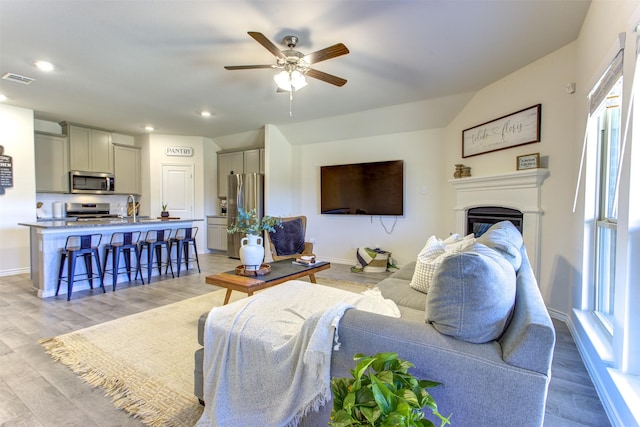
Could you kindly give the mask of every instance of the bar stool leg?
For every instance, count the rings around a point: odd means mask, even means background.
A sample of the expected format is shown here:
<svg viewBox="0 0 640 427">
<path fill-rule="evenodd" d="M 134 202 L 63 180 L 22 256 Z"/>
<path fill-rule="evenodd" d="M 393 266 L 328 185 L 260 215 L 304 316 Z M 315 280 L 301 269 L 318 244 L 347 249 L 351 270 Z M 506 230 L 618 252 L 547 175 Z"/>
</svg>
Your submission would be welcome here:
<svg viewBox="0 0 640 427">
<path fill-rule="evenodd" d="M 122 251 L 124 258 L 127 273 L 127 277 L 129 282 L 131 281 L 131 249 L 129 248 L 124 248 Z"/>
<path fill-rule="evenodd" d="M 57 287 L 55 295 L 56 296 L 58 295 L 61 284 L 64 268 L 66 256 L 66 253 L 61 253 L 61 257 L 59 269 L 59 273 Z"/>
<path fill-rule="evenodd" d="M 68 257 L 68 266 L 67 270 L 68 274 L 67 281 L 68 279 L 67 294 L 67 301 L 70 301 L 71 295 L 72 293 L 73 281 L 75 270 L 75 265 L 76 257 L 72 255 Z"/>
<path fill-rule="evenodd" d="M 119 267 L 120 249 L 120 248 L 116 246 L 116 247 L 113 248 L 112 257 L 112 288 L 114 292 L 116 290 Z"/>
<path fill-rule="evenodd" d="M 198 271 L 200 273 L 201 273 L 198 256 L 196 242 L 195 244 L 195 239 L 193 242 L 195 258 L 196 260 Z"/>
<path fill-rule="evenodd" d="M 99 253 L 97 248 L 95 248 L 91 250 L 94 256 L 95 256 L 95 260 L 96 266 L 98 270 L 98 277 L 100 282 L 100 286 L 104 292 L 102 293 L 106 293 L 103 280 L 102 281 L 103 273 L 100 262 L 100 258 Z"/>
</svg>

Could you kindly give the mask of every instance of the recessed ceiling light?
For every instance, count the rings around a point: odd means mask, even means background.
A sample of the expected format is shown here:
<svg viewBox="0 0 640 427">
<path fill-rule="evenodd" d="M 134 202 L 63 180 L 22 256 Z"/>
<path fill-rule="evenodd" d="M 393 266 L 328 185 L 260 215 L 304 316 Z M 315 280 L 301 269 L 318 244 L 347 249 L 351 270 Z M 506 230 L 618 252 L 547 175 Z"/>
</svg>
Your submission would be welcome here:
<svg viewBox="0 0 640 427">
<path fill-rule="evenodd" d="M 0 94 L 0 102 L 3 102 L 7 100 L 8 99 L 7 96 L 3 95 L 5 94 Z"/>
<path fill-rule="evenodd" d="M 145 126 L 145 130 L 148 131 L 153 131 L 154 129 L 154 127 L 150 125 L 146 125 L 148 126 Z"/>
<path fill-rule="evenodd" d="M 212 115 L 212 113 L 208 111 L 201 111 L 200 114 L 202 117 L 211 117 Z"/>
<path fill-rule="evenodd" d="M 34 62 L 34 65 L 36 65 L 36 67 L 42 71 L 49 72 L 54 70 L 54 66 L 52 63 L 45 61 L 41 61 L 39 60 Z"/>
</svg>

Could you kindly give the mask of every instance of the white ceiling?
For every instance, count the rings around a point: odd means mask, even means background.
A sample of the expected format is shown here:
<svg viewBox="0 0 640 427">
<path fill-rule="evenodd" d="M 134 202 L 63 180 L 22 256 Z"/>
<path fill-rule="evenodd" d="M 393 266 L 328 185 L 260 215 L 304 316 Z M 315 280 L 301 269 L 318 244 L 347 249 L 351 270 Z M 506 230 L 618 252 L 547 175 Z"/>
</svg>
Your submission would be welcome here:
<svg viewBox="0 0 640 427">
<path fill-rule="evenodd" d="M 0 0 L 0 75 L 10 72 L 37 79 L 29 86 L 0 79 L 0 92 L 8 97 L 8 104 L 33 109 L 37 119 L 74 122 L 133 135 L 142 134 L 147 123 L 156 126 L 156 133 L 215 137 L 259 129 L 267 123 L 285 127 L 312 120 L 476 91 L 576 39 L 590 3 L 585 0 L 336 0 L 278 1 L 274 0 L 194 1 L 92 0 L 76 1 Z M 289 117 L 289 96 L 276 93 L 272 69 L 226 71 L 223 65 L 275 64 L 274 56 L 246 34 L 248 30 L 262 33 L 279 46 L 284 35 L 292 34 L 301 38 L 297 49 L 307 54 L 342 41 L 351 50 L 348 55 L 316 64 L 313 68 L 348 79 L 348 83 L 341 88 L 313 79 L 293 99 L 293 117 Z M 32 65 L 36 59 L 48 60 L 56 65 L 56 71 L 44 74 Z M 205 120 L 198 113 L 205 108 L 215 115 Z"/>
</svg>

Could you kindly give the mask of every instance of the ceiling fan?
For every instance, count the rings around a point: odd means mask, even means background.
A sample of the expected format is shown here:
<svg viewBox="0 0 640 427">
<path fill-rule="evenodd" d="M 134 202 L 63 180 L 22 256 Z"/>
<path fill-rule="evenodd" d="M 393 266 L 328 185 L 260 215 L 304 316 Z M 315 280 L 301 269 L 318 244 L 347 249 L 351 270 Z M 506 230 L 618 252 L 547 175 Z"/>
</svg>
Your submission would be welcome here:
<svg viewBox="0 0 640 427">
<path fill-rule="evenodd" d="M 286 91 L 291 92 L 299 90 L 306 85 L 305 75 L 339 87 L 345 85 L 348 80 L 311 68 L 311 65 L 349 53 L 348 49 L 344 44 L 339 43 L 306 55 L 294 49 L 300 39 L 291 35 L 284 37 L 283 42 L 289 49 L 281 50 L 260 32 L 247 32 L 250 36 L 272 53 L 276 58 L 276 64 L 268 65 L 252 65 L 224 66 L 228 70 L 239 70 L 269 68 L 283 70 L 273 78 L 278 85 L 278 91 Z"/>
</svg>

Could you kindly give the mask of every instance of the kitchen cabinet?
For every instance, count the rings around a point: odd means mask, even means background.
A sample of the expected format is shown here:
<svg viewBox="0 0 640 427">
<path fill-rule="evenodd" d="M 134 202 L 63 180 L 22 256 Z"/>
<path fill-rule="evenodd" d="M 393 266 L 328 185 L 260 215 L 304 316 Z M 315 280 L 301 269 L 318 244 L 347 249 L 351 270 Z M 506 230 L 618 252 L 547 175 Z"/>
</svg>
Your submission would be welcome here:
<svg viewBox="0 0 640 427">
<path fill-rule="evenodd" d="M 254 149 L 250 150 L 243 151 L 244 161 L 244 173 L 261 173 L 260 162 L 261 158 L 260 153 L 260 149 Z"/>
<path fill-rule="evenodd" d="M 69 166 L 71 170 L 76 170 L 92 172 L 113 173 L 113 151 L 111 137 L 111 133 L 107 131 L 69 124 L 62 122 L 63 133 L 69 137 Z"/>
<path fill-rule="evenodd" d="M 227 175 L 234 173 L 244 173 L 244 155 L 242 151 L 237 152 L 225 153 L 217 155 L 218 171 L 218 198 L 226 198 L 227 194 Z"/>
<path fill-rule="evenodd" d="M 218 154 L 218 197 L 226 200 L 227 194 L 227 175 L 233 173 L 237 174 L 248 173 L 264 173 L 264 149 L 252 149 L 242 151 L 223 153 Z"/>
<path fill-rule="evenodd" d="M 227 251 L 227 217 L 208 216 L 207 219 L 207 245 L 208 249 L 218 251 Z"/>
<path fill-rule="evenodd" d="M 69 146 L 67 137 L 63 136 L 44 133 L 35 133 L 34 138 L 35 161 L 36 181 L 36 192 L 63 193 L 69 193 Z"/>
<path fill-rule="evenodd" d="M 126 146 L 115 144 L 113 145 L 114 161 L 114 170 L 115 192 L 121 194 L 132 194 L 137 195 L 141 194 L 141 150 L 137 147 Z"/>
</svg>

